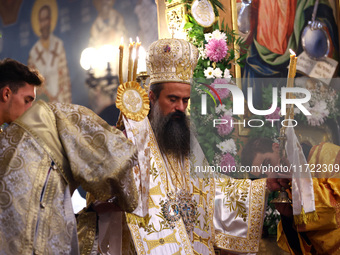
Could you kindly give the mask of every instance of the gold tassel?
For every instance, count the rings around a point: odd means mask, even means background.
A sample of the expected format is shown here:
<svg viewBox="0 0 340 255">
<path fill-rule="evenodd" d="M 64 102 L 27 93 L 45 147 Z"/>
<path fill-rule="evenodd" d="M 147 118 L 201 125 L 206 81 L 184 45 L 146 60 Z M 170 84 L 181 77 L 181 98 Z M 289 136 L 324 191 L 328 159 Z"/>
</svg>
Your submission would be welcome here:
<svg viewBox="0 0 340 255">
<path fill-rule="evenodd" d="M 301 214 L 299 215 L 294 215 L 294 221 L 296 225 L 307 224 L 311 222 L 313 222 L 318 220 L 318 216 L 316 212 L 316 211 L 311 212 L 307 213 L 306 214 L 302 206 Z"/>
<path fill-rule="evenodd" d="M 145 217 L 141 217 L 134 214 L 128 213 L 126 213 L 126 222 L 129 224 L 135 224 L 139 226 L 137 227 L 141 227 L 145 228 L 148 224 L 151 217 L 150 217 L 148 213 Z"/>
</svg>

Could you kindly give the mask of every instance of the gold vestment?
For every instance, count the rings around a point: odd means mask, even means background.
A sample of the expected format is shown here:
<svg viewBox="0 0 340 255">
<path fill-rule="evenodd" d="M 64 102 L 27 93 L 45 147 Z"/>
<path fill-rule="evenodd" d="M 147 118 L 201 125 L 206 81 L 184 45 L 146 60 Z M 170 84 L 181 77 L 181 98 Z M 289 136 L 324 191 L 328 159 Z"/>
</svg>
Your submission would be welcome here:
<svg viewBox="0 0 340 255">
<path fill-rule="evenodd" d="M 71 203 L 71 194 L 80 185 L 87 191 L 91 192 L 98 200 L 107 200 L 113 196 L 117 197 L 117 203 L 123 210 L 133 211 L 137 204 L 137 191 L 134 183 L 129 181 L 132 177 L 133 160 L 136 156 L 136 150 L 134 145 L 126 139 L 122 132 L 110 126 L 90 110 L 82 106 L 54 103 L 48 104 L 42 101 L 38 101 L 23 115 L 9 126 L 0 136 L 0 246 L 1 254 L 79 254 L 76 222 Z"/>
<path fill-rule="evenodd" d="M 266 187 L 264 179 L 253 181 L 246 179 L 237 180 L 223 175 L 218 176 L 213 173 L 202 174 L 195 172 L 195 165 L 205 166 L 208 164 L 198 143 L 194 138 L 191 144 L 191 153 L 190 158 L 185 159 L 181 162 L 172 159 L 171 155 L 163 155 L 159 149 L 156 139 L 149 124 L 148 132 L 150 140 L 150 168 L 148 212 L 146 216 L 142 217 L 133 213 L 127 213 L 127 222 L 133 238 L 137 254 L 181 254 L 185 255 L 192 254 L 214 254 L 214 246 L 234 252 L 241 253 L 254 253 L 258 251 L 262 230 L 264 216 Z M 173 228 L 165 216 L 164 209 L 172 209 L 163 205 L 170 199 L 167 195 L 170 192 L 178 193 L 184 190 L 192 194 L 192 199 L 197 204 L 196 219 L 193 230 L 188 231 L 182 216 L 176 221 Z M 190 199 L 185 201 L 190 203 Z"/>
<path fill-rule="evenodd" d="M 311 171 L 314 176 L 320 172 L 319 178 L 313 177 L 313 184 L 315 200 L 315 206 L 318 219 L 317 221 L 312 221 L 307 224 L 301 224 L 296 226 L 297 232 L 305 232 L 311 244 L 310 246 L 299 234 L 300 244 L 303 254 L 331 254 L 340 254 L 340 243 L 339 239 L 340 231 L 340 182 L 339 178 L 340 166 L 340 146 L 329 143 L 322 143 L 313 147 L 312 148 L 309 154 L 308 161 Z M 281 225 L 281 222 L 278 229 L 278 242 L 280 247 L 287 251 L 291 251 Z M 322 178 L 323 175 L 328 178 Z"/>
</svg>

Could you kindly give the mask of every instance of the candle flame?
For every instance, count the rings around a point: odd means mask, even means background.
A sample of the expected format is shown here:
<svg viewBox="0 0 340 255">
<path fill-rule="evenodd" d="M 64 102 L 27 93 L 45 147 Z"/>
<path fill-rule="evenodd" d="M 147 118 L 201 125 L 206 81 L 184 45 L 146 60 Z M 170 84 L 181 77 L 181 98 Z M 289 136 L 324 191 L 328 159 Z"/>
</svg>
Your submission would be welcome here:
<svg viewBox="0 0 340 255">
<path fill-rule="evenodd" d="M 124 39 L 122 35 L 120 42 L 121 46 L 124 42 Z"/>
<path fill-rule="evenodd" d="M 137 35 L 136 40 L 138 43 L 139 41 L 139 37 Z"/>
<path fill-rule="evenodd" d="M 130 36 L 130 43 L 132 43 L 132 38 Z"/>
<path fill-rule="evenodd" d="M 291 49 L 289 49 L 291 55 L 296 55 L 294 51 Z"/>
</svg>

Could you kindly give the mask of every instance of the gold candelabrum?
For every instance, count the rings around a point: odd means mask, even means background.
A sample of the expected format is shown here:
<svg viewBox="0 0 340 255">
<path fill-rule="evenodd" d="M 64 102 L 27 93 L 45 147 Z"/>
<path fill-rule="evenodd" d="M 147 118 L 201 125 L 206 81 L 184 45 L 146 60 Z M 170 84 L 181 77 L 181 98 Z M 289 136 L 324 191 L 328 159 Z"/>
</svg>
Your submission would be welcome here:
<svg viewBox="0 0 340 255">
<path fill-rule="evenodd" d="M 146 84 L 146 80 L 151 76 L 149 75 L 148 75 L 147 71 L 143 71 L 139 73 L 136 80 L 139 84 L 140 82 L 141 87 L 145 89 L 145 90 L 147 93 L 149 89 L 149 85 Z"/>
<path fill-rule="evenodd" d="M 133 42 L 130 38 L 129 50 L 128 61 L 128 70 L 127 81 L 125 82 L 131 82 L 135 81 L 139 83 L 141 87 L 145 89 L 146 92 L 148 92 L 148 86 L 146 85 L 146 81 L 149 76 L 147 73 L 147 71 L 143 71 L 137 74 L 139 47 L 140 49 L 141 43 L 138 37 L 137 38 L 137 43 Z M 122 42 L 121 40 L 121 44 L 119 47 L 119 84 L 123 84 L 124 83 L 123 72 L 123 62 L 124 58 L 123 53 L 124 47 Z M 123 130 L 124 128 L 124 123 L 122 117 L 122 113 L 120 113 L 116 126 L 118 129 Z M 135 59 L 133 62 L 132 55 L 133 50 L 134 46 L 136 49 L 136 54 Z"/>
</svg>

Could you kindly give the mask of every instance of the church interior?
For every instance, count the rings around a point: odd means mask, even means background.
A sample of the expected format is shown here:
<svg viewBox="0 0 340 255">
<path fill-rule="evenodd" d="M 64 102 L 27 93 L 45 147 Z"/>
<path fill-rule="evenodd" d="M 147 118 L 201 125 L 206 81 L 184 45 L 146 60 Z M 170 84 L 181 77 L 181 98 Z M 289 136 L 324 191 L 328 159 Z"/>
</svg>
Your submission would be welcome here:
<svg viewBox="0 0 340 255">
<path fill-rule="evenodd" d="M 278 139 L 287 127 L 293 126 L 299 142 L 313 146 L 323 142 L 329 142 L 340 146 L 340 72 L 339 68 L 340 52 L 340 0 L 334 0 L 124 0 L 13 0 L 0 2 L 0 59 L 12 58 L 39 70 L 45 78 L 45 83 L 37 92 L 37 98 L 49 102 L 72 103 L 88 107 L 111 125 L 115 126 L 119 123 L 120 111 L 116 106 L 118 87 L 128 81 L 137 81 L 147 92 L 150 74 L 146 61 L 147 51 L 152 42 L 162 38 L 175 38 L 188 40 L 199 49 L 199 61 L 194 73 L 190 104 L 188 114 L 197 126 L 197 136 L 210 164 L 218 162 L 230 166 L 240 166 L 240 150 L 248 140 L 255 137 L 268 137 Z M 277 246 L 277 226 L 281 216 L 268 201 L 258 254 L 290 254 Z M 74 197 L 76 211 L 82 208 L 84 201 L 84 192 L 80 188 Z M 206 113 L 202 114 L 202 93 L 206 93 Z M 237 89 L 230 90 L 219 87 L 224 81 Z M 216 247 L 215 254 L 228 255 L 233 254 Z M 223 146 L 231 146 L 235 149 L 226 152 Z M 214 118 L 214 126 L 206 124 Z M 295 110 L 289 106 L 296 101 Z M 236 100 L 236 91 L 240 97 Z"/>
</svg>

